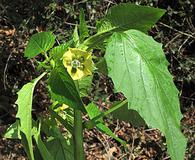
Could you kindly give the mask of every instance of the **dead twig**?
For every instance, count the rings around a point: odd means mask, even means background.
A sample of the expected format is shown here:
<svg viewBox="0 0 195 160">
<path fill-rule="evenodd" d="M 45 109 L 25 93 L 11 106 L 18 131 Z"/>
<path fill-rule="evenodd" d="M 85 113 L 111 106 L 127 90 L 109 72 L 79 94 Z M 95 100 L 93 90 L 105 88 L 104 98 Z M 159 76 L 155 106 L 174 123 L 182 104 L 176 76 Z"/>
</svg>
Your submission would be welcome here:
<svg viewBox="0 0 195 160">
<path fill-rule="evenodd" d="M 6 88 L 7 80 L 7 75 L 6 74 L 8 66 L 9 61 L 12 55 L 12 53 L 10 53 L 7 59 L 6 63 L 3 74 L 3 80 L 4 90 L 8 89 Z"/>
<path fill-rule="evenodd" d="M 132 143 L 130 153 L 129 160 L 132 160 L 133 153 L 134 147 L 134 143 L 135 139 L 134 134 L 132 138 L 134 139 L 132 139 Z"/>
<path fill-rule="evenodd" d="M 184 32 L 178 30 L 168 25 L 161 22 L 159 22 L 159 24 L 174 31 L 186 36 L 191 38 L 195 39 L 195 36 L 194 38 L 193 34 L 195 34 L 195 33 L 191 34 Z"/>
<path fill-rule="evenodd" d="M 76 26 L 77 24 L 72 23 L 68 22 L 63 22 L 66 24 L 72 26 Z M 91 29 L 96 29 L 96 27 L 90 26 L 86 26 Z"/>
</svg>

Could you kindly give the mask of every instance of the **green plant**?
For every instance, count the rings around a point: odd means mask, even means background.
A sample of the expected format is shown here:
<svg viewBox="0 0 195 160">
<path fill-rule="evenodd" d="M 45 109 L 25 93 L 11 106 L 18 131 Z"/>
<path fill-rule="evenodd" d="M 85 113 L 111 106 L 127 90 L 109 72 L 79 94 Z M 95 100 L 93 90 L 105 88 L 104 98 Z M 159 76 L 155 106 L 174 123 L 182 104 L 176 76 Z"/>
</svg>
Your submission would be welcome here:
<svg viewBox="0 0 195 160">
<path fill-rule="evenodd" d="M 46 70 L 40 76 L 22 87 L 18 94 L 18 98 L 16 102 L 18 106 L 17 121 L 9 127 L 4 137 L 21 139 L 29 159 L 45 159 L 56 160 L 60 159 L 69 160 L 81 160 L 85 159 L 83 145 L 83 128 L 90 129 L 94 127 L 111 136 L 125 146 L 126 142 L 117 137 L 104 123 L 102 118 L 110 114 L 119 119 L 141 124 L 145 123 L 149 126 L 160 130 L 165 135 L 169 154 L 173 160 L 182 160 L 184 156 L 186 144 L 186 140 L 180 130 L 180 121 L 182 117 L 179 106 L 178 91 L 167 68 L 168 64 L 162 49 L 162 45 L 154 41 L 150 36 L 146 35 L 147 32 L 164 13 L 164 10 L 130 4 L 121 4 L 111 8 L 106 16 L 97 23 L 97 33 L 89 37 L 88 29 L 85 21 L 83 9 L 79 15 L 80 25 L 76 26 L 71 40 L 66 43 L 54 47 L 55 41 L 55 36 L 50 32 L 43 32 L 33 35 L 29 41 L 25 53 L 25 57 L 32 58 L 41 53 L 45 56 L 45 60 L 42 62 L 37 61 L 39 65 L 38 68 Z M 82 97 L 86 96 L 86 90 L 91 84 L 94 72 L 102 72 L 112 78 L 116 92 L 122 92 L 127 99 L 116 103 L 108 110 L 102 113 L 93 102 L 86 106 L 82 101 Z M 45 76 L 48 78 L 46 82 L 52 103 L 46 116 L 38 116 L 37 120 L 32 119 L 31 115 L 33 94 L 34 89 L 39 80 Z M 99 58 L 91 55 L 94 49 L 100 50 L 105 53 L 105 57 Z M 81 114 L 88 114 L 90 120 L 84 122 Z M 66 129 L 62 134 L 60 130 L 62 126 Z M 92 56 L 96 60 L 96 64 L 92 60 Z M 42 133 L 47 137 L 43 140 Z M 33 140 L 36 142 L 33 146 Z"/>
</svg>

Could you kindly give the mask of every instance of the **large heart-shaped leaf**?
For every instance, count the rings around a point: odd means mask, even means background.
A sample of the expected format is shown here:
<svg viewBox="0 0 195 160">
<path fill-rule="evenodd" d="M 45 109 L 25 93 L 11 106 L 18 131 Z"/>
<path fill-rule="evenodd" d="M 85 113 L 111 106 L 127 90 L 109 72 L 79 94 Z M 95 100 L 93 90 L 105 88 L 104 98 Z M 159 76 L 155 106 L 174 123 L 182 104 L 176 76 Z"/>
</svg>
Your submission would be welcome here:
<svg viewBox="0 0 195 160">
<path fill-rule="evenodd" d="M 51 33 L 53 32 L 39 32 L 41 33 L 37 33 L 33 35 L 32 36 L 29 41 L 25 50 L 24 55 L 25 57 L 32 58 L 39 54 L 40 53 L 45 53 L 51 48 L 52 48 L 55 42 L 55 36 Z"/>
<path fill-rule="evenodd" d="M 183 160 L 186 146 L 186 140 L 182 134 L 180 130 L 180 121 L 182 117 L 180 110 L 178 95 L 178 91 L 173 82 L 173 79 L 167 68 L 168 64 L 162 49 L 162 45 L 156 42 L 150 37 L 139 31 L 134 30 L 130 30 L 122 33 L 115 33 L 111 38 L 108 44 L 105 57 L 107 62 L 109 74 L 113 81 L 117 91 L 124 93 L 124 94 L 128 100 L 129 105 L 129 109 L 134 109 L 139 113 L 149 126 L 159 129 L 165 135 L 168 148 L 168 152 L 173 160 Z"/>
<path fill-rule="evenodd" d="M 18 111 L 16 117 L 20 119 L 20 126 L 19 128 L 21 133 L 22 139 L 23 140 L 25 139 L 26 141 L 22 143 L 28 148 L 25 148 L 27 152 L 28 156 L 31 160 L 34 160 L 33 148 L 32 141 L 32 117 L 31 113 L 32 109 L 32 101 L 34 88 L 37 83 L 46 73 L 43 73 L 37 78 L 23 86 L 21 90 L 18 93 L 18 98 L 16 102 L 16 103 L 18 106 Z"/>
</svg>

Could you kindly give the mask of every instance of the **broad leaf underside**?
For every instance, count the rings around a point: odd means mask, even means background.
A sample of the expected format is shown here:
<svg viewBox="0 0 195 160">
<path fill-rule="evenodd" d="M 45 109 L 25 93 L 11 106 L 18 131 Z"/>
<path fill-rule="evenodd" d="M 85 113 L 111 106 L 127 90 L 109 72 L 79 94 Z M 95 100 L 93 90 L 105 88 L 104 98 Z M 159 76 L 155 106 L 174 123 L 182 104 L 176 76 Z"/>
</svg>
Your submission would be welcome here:
<svg viewBox="0 0 195 160">
<path fill-rule="evenodd" d="M 128 100 L 129 105 L 129 109 L 133 109 L 137 111 L 143 118 L 149 126 L 159 129 L 165 135 L 169 152 L 173 160 L 182 160 L 184 156 L 186 144 L 186 140 L 182 134 L 180 130 L 180 121 L 182 117 L 180 110 L 178 96 L 178 91 L 174 85 L 172 77 L 167 68 L 168 63 L 163 52 L 161 44 L 157 43 L 150 37 L 139 31 L 134 30 L 130 30 L 123 33 L 117 33 L 113 34 L 107 47 L 105 59 L 106 58 L 109 74 L 113 81 L 117 91 L 124 93 Z"/>
</svg>

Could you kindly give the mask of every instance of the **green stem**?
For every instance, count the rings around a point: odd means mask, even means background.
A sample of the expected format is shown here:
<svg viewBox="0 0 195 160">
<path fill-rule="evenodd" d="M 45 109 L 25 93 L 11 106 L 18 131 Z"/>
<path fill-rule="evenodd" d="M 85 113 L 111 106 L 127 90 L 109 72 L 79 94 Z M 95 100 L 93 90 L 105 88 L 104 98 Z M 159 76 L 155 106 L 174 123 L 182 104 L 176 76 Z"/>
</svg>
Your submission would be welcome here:
<svg viewBox="0 0 195 160">
<path fill-rule="evenodd" d="M 74 160 L 85 160 L 84 150 L 83 143 L 83 133 L 82 116 L 82 112 L 80 110 L 76 109 L 74 109 L 74 126 L 73 133 L 74 149 Z M 78 92 L 79 92 L 78 80 L 77 82 L 76 80 L 75 84 L 77 88 Z"/>
<path fill-rule="evenodd" d="M 128 103 L 127 99 L 125 99 L 125 100 L 111 108 L 103 113 L 103 117 L 106 116 L 116 110 L 123 106 L 127 103 Z M 100 118 L 101 118 L 101 117 L 100 116 Z M 98 119 L 99 119 L 99 118 L 98 117 Z"/>
<path fill-rule="evenodd" d="M 74 127 L 73 134 L 74 140 L 73 138 L 74 142 L 74 160 L 84 160 L 85 158 L 84 154 L 83 141 L 83 133 L 82 118 L 82 112 L 80 110 L 74 109 Z"/>
<path fill-rule="evenodd" d="M 113 106 L 113 107 L 106 111 L 102 113 L 90 120 L 84 123 L 84 127 L 88 129 L 91 129 L 95 127 L 97 123 L 98 125 L 99 121 L 98 122 L 99 119 L 108 115 L 114 111 L 118 109 L 127 103 L 128 103 L 127 99 L 118 104 Z"/>
<path fill-rule="evenodd" d="M 50 59 L 45 51 L 44 53 L 43 51 L 43 54 L 45 57 L 46 62 L 48 62 Z"/>
</svg>

